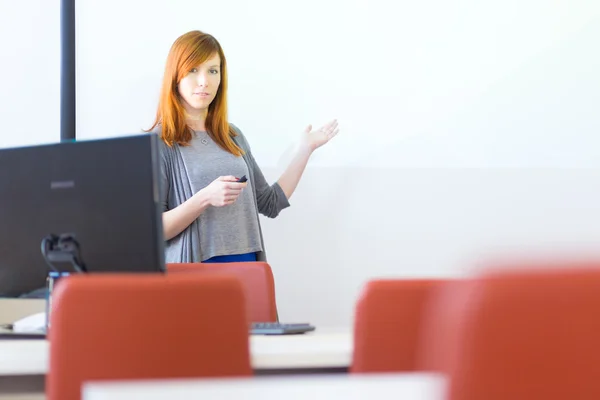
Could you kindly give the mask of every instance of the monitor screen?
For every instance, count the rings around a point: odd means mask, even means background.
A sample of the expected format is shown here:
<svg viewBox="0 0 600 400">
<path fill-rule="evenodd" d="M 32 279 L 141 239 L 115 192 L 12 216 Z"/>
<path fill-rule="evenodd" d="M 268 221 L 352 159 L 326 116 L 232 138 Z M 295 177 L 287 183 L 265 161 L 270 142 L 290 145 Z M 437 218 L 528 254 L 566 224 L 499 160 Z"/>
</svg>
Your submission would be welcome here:
<svg viewBox="0 0 600 400">
<path fill-rule="evenodd" d="M 90 272 L 165 272 L 162 212 L 159 202 L 159 155 L 158 138 L 154 133 L 107 139 L 69 142 L 25 147 L 0 149 L 0 297 L 18 297 L 46 286 L 46 276 L 52 270 L 42 251 L 42 241 L 50 235 L 72 235 L 79 247 L 81 260 Z M 74 271 L 73 266 L 60 262 L 57 267 L 66 271 Z"/>
</svg>

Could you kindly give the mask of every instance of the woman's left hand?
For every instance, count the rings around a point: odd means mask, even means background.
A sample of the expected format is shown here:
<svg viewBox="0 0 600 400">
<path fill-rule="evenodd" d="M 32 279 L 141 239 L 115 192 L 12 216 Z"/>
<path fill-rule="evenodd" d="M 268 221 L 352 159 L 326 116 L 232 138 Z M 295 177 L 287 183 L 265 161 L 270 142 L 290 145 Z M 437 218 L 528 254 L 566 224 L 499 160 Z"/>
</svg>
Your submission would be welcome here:
<svg viewBox="0 0 600 400">
<path fill-rule="evenodd" d="M 330 141 L 333 137 L 337 135 L 339 131 L 338 124 L 337 120 L 333 120 L 315 130 L 312 130 L 312 125 L 310 125 L 305 129 L 303 137 L 304 141 L 308 147 L 311 152 L 317 149 L 325 144 Z"/>
</svg>

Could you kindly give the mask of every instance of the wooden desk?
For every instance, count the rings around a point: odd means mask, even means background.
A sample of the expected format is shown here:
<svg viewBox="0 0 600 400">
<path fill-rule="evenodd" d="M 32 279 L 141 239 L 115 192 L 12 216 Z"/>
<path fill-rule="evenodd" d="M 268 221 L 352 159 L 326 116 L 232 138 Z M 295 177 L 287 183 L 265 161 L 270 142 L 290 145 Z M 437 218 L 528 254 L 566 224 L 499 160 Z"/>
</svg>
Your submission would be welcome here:
<svg viewBox="0 0 600 400">
<path fill-rule="evenodd" d="M 251 362 L 255 370 L 259 373 L 273 373 L 302 370 L 321 372 L 345 372 L 351 363 L 353 344 L 351 329 L 322 329 L 317 331 L 299 335 L 266 336 L 256 335 L 250 335 Z"/>
<path fill-rule="evenodd" d="M 48 366 L 48 355 L 49 349 L 47 340 L 0 340 L 0 376 L 37 375 L 43 375 L 47 372 Z"/>
<path fill-rule="evenodd" d="M 422 400 L 444 400 L 446 382 L 442 376 L 430 374 L 416 374 L 356 375 L 318 375 L 286 377 L 260 377 L 228 379 L 182 380 L 178 381 L 166 380 L 161 381 L 92 383 L 85 384 L 83 388 L 83 400 L 156 400 L 160 399 L 181 400 L 185 399 L 256 400 L 300 400 L 309 399 L 322 400 L 342 399 L 346 400 L 365 399 L 399 399 Z"/>
<path fill-rule="evenodd" d="M 41 299 L 10 299 L 0 298 L 0 324 L 11 323 L 27 316 L 45 311 L 45 300 Z"/>
<path fill-rule="evenodd" d="M 352 353 L 352 336 L 350 330 L 317 329 L 316 331 L 300 335 L 267 336 L 257 335 L 250 335 L 251 361 L 254 369 L 267 371 L 274 370 L 299 369 L 345 369 L 350 365 Z M 49 343 L 45 340 L 0 340 L 0 375 L 42 375 L 46 373 L 48 368 L 48 361 Z"/>
<path fill-rule="evenodd" d="M 353 341 L 350 329 L 317 329 L 316 331 L 300 335 L 267 336 L 255 335 L 250 336 L 251 361 L 257 375 L 299 373 L 334 372 L 345 372 L 351 363 Z M 45 340 L 0 340 L 0 394 L 5 393 L 10 387 L 11 393 L 36 392 L 43 391 L 45 375 L 48 369 L 49 349 L 49 343 Z"/>
</svg>

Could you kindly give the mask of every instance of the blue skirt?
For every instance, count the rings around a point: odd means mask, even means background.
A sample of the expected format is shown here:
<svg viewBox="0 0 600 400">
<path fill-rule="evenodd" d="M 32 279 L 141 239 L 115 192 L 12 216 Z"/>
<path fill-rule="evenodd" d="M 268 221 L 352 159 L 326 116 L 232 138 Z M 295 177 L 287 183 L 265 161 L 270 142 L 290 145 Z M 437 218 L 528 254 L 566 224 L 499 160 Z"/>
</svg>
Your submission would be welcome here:
<svg viewBox="0 0 600 400">
<path fill-rule="evenodd" d="M 240 254 L 230 255 L 225 255 L 212 257 L 202 262 L 205 263 L 217 263 L 240 262 L 253 262 L 257 261 L 257 256 L 255 252 L 251 253 Z"/>
</svg>

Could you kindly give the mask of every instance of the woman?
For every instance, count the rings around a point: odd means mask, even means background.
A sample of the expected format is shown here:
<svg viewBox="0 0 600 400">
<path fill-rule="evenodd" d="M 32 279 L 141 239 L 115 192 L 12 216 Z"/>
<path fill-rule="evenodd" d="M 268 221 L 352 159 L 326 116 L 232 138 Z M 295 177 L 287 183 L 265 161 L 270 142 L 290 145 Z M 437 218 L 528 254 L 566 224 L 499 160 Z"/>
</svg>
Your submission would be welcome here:
<svg viewBox="0 0 600 400">
<path fill-rule="evenodd" d="M 158 133 L 161 139 L 161 175 L 164 237 L 166 241 L 166 262 L 222 262 L 266 260 L 265 250 L 258 213 L 274 219 L 289 204 L 288 200 L 292 195 L 300 179 L 312 152 L 327 142 L 339 132 L 335 120 L 316 130 L 307 127 L 292 160 L 276 183 L 269 186 L 253 157 L 249 145 L 241 131 L 227 120 L 227 64 L 222 48 L 216 39 L 210 35 L 199 31 L 191 31 L 178 38 L 171 47 L 167 60 L 157 114 L 151 130 Z M 237 182 L 244 175 L 248 181 Z"/>
</svg>

